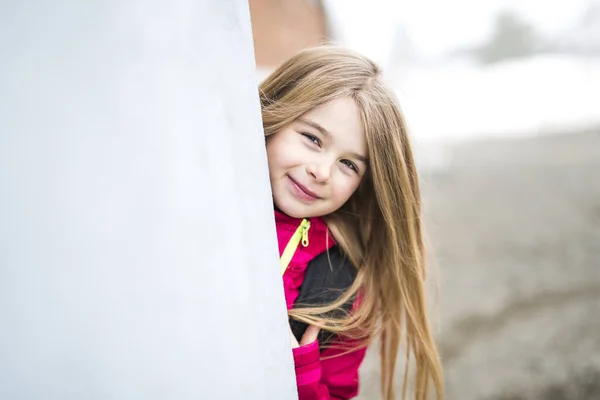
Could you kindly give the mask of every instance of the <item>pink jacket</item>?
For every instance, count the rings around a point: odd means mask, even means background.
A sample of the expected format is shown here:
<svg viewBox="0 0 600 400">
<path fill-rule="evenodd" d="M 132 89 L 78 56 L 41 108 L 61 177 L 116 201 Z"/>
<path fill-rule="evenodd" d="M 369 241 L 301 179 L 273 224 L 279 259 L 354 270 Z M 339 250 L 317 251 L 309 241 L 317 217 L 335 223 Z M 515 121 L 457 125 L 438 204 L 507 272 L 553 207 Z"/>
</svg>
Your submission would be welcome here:
<svg viewBox="0 0 600 400">
<path fill-rule="evenodd" d="M 320 353 L 318 340 L 310 344 L 293 349 L 293 353 L 299 397 L 300 400 L 350 399 L 358 394 L 359 381 L 358 369 L 365 355 L 366 349 L 359 349 L 337 357 L 328 358 L 347 351 L 338 349 L 328 348 Z M 283 275 L 283 281 L 287 308 L 291 309 L 298 296 L 305 274 L 308 263 L 316 256 L 322 253 L 335 244 L 331 234 L 326 242 L 328 228 L 321 218 L 311 218 L 308 233 L 308 246 L 299 246 L 294 254 L 290 263 Z M 275 210 L 275 216 L 280 256 L 301 222 L 301 219 L 294 218 Z"/>
</svg>

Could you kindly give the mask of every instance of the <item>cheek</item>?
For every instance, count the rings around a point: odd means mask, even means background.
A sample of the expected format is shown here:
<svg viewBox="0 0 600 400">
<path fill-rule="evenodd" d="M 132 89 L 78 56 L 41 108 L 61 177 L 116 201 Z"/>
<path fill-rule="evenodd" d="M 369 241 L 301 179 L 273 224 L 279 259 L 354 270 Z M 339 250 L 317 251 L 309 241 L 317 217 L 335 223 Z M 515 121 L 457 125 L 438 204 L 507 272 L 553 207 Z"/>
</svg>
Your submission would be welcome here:
<svg viewBox="0 0 600 400">
<path fill-rule="evenodd" d="M 272 139 L 267 141 L 266 147 L 268 160 L 269 169 L 273 172 L 277 170 L 281 172 L 292 169 L 305 164 L 307 157 L 310 157 L 310 153 L 307 153 L 306 148 L 298 139 L 287 132 L 283 132 L 275 135 Z"/>
<path fill-rule="evenodd" d="M 361 179 L 350 177 L 344 177 L 344 179 L 339 181 L 337 185 L 335 185 L 334 192 L 334 196 L 340 201 L 344 202 L 348 200 L 356 190 L 358 187 Z"/>
<path fill-rule="evenodd" d="M 280 167 L 282 155 L 281 146 L 281 140 L 277 140 L 277 137 L 272 137 L 267 140 L 266 146 L 266 150 L 268 162 L 268 166 L 271 171 Z"/>
<path fill-rule="evenodd" d="M 289 131 L 281 131 L 267 138 L 266 144 L 267 156 L 274 158 L 283 158 L 283 155 L 290 153 L 294 148 L 294 144 L 293 137 Z"/>
<path fill-rule="evenodd" d="M 268 158 L 271 159 L 276 152 L 277 142 L 277 141 L 275 136 L 271 136 L 266 138 L 266 150 Z"/>
</svg>

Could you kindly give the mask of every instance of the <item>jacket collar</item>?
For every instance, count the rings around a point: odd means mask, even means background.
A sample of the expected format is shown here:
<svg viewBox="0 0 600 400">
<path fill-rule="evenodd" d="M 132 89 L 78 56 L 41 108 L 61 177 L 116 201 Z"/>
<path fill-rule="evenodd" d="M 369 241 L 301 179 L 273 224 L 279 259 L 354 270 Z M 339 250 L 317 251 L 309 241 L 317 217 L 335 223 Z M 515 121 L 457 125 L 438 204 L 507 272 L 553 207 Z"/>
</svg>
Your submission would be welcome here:
<svg viewBox="0 0 600 400">
<path fill-rule="evenodd" d="M 288 226 L 295 229 L 299 226 L 303 219 L 299 218 L 292 217 L 284 213 L 275 207 L 275 221 L 277 225 L 283 225 Z M 307 218 L 310 222 L 310 230 L 313 231 L 324 233 L 328 231 L 328 227 L 322 217 L 313 217 L 311 218 Z M 330 235 L 330 240 L 334 238 Z"/>
</svg>

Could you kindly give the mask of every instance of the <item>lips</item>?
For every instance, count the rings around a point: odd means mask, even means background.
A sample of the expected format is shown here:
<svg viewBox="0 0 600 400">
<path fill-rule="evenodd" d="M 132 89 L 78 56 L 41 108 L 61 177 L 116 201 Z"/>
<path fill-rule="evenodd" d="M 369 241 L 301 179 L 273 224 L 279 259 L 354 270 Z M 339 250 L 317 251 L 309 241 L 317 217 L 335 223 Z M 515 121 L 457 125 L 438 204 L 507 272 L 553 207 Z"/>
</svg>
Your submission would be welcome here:
<svg viewBox="0 0 600 400">
<path fill-rule="evenodd" d="M 291 177 L 289 177 L 293 190 L 297 197 L 306 202 L 312 202 L 322 198 L 321 197 L 295 180 Z"/>
</svg>

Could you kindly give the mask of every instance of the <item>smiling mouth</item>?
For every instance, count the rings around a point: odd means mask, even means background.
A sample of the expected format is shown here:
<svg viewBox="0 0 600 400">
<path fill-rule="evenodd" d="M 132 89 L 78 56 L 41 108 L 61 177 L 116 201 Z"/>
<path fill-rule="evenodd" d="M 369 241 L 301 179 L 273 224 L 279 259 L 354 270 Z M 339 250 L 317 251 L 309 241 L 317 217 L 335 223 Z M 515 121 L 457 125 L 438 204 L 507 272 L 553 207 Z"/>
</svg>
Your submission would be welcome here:
<svg viewBox="0 0 600 400">
<path fill-rule="evenodd" d="M 293 178 L 289 177 L 294 194 L 304 202 L 311 203 L 322 198 L 318 196 L 318 195 L 311 191 L 307 188 L 296 181 Z"/>
</svg>

